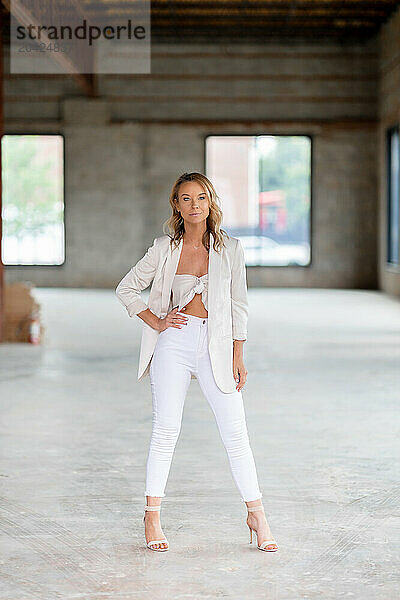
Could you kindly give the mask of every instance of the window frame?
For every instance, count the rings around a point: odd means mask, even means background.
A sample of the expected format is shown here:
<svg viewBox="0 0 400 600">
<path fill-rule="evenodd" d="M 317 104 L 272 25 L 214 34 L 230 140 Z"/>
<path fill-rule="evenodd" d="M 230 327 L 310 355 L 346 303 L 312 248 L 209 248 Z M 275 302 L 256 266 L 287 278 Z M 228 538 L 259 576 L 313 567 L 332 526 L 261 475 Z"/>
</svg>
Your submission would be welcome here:
<svg viewBox="0 0 400 600">
<path fill-rule="evenodd" d="M 66 224 L 66 215 L 67 209 L 65 200 L 66 196 L 66 138 L 63 132 L 54 131 L 48 132 L 44 131 L 36 132 L 4 131 L 0 141 L 6 136 L 42 136 L 53 137 L 57 136 L 62 138 L 62 170 L 63 180 L 62 189 L 64 209 L 63 212 L 63 229 L 64 259 L 62 263 L 56 264 L 8 264 L 3 262 L 3 266 L 5 270 L 18 269 L 18 270 L 25 269 L 40 269 L 40 270 L 48 268 L 55 269 L 64 269 L 66 264 L 67 258 Z M 2 189 L 3 205 L 4 207 L 4 200 L 3 191 Z M 3 238 L 4 236 L 4 224 L 3 226 Z M 3 156 L 2 158 L 2 164 L 4 163 Z"/>
<path fill-rule="evenodd" d="M 313 218 L 314 196 L 314 140 L 315 134 L 307 132 L 299 132 L 299 131 L 287 133 L 267 132 L 264 131 L 260 132 L 249 131 L 243 132 L 224 132 L 218 131 L 206 133 L 202 135 L 203 147 L 203 172 L 207 173 L 207 153 L 206 146 L 207 138 L 212 137 L 257 137 L 261 136 L 292 137 L 305 137 L 309 139 L 310 143 L 310 205 L 308 219 L 309 243 L 309 262 L 305 265 L 246 265 L 247 268 L 258 269 L 272 268 L 275 269 L 310 269 L 313 265 Z"/>
<path fill-rule="evenodd" d="M 386 266 L 391 269 L 400 270 L 400 125 L 397 123 L 386 129 L 386 202 L 386 251 L 385 256 Z M 398 190 L 397 205 L 397 223 L 392 223 L 392 208 L 393 204 L 391 175 L 392 157 L 392 146 L 391 142 L 393 133 L 397 133 L 398 155 L 399 165 L 397 186 Z M 393 260 L 391 243 L 392 231 L 397 225 L 397 247 L 398 245 L 396 261 Z"/>
</svg>

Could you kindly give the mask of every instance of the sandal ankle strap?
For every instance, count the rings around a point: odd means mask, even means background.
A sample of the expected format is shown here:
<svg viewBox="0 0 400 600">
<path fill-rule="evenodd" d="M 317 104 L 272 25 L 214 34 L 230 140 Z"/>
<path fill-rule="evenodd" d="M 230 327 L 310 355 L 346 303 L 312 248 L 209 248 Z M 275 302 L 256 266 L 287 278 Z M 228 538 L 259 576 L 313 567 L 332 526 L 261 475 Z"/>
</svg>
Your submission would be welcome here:
<svg viewBox="0 0 400 600">
<path fill-rule="evenodd" d="M 145 505 L 145 511 L 159 511 L 161 507 L 160 505 L 157 506 Z"/>
<path fill-rule="evenodd" d="M 263 510 L 264 509 L 263 505 L 258 505 L 260 506 L 251 507 L 247 507 L 248 511 L 250 512 L 259 510 Z"/>
</svg>

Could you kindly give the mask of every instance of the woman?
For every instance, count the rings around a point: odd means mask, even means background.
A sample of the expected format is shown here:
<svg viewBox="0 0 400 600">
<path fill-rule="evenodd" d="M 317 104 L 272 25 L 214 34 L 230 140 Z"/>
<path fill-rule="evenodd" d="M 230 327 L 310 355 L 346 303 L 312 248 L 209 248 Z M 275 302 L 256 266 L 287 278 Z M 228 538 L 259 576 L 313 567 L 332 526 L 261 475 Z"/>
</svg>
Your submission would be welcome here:
<svg viewBox="0 0 400 600">
<path fill-rule="evenodd" d="M 149 374 L 153 403 L 153 425 L 147 464 L 146 482 L 145 533 L 147 548 L 164 552 L 170 548 L 160 525 L 160 509 L 175 447 L 180 431 L 185 398 L 191 379 L 196 377 L 214 413 L 222 439 L 228 455 L 233 478 L 248 509 L 247 521 L 251 544 L 253 529 L 257 535 L 257 548 L 266 551 L 278 550 L 263 511 L 255 464 L 249 441 L 241 389 L 246 384 L 247 372 L 243 360 L 243 345 L 247 335 L 247 318 L 248 314 L 246 273 L 242 246 L 237 238 L 231 238 L 220 228 L 222 213 L 217 203 L 217 195 L 211 182 L 202 174 L 194 172 L 181 175 L 174 184 L 169 200 L 173 212 L 167 223 L 173 235 L 156 238 L 144 256 L 117 285 L 116 294 L 132 318 L 135 314 L 144 321 L 138 376 L 139 380 Z M 139 295 L 153 280 L 147 305 Z"/>
</svg>

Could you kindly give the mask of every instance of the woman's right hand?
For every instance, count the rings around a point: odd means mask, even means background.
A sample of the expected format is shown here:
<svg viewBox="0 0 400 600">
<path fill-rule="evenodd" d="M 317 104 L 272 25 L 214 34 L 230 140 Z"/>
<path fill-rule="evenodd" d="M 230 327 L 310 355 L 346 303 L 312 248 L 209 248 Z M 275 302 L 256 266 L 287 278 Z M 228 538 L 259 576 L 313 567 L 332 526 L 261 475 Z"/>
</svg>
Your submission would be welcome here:
<svg viewBox="0 0 400 600">
<path fill-rule="evenodd" d="M 165 317 L 159 320 L 159 331 L 161 332 L 170 327 L 181 328 L 182 325 L 187 323 L 188 318 L 184 315 L 178 312 L 178 306 L 170 311 Z M 181 308 L 181 312 L 185 310 L 186 307 Z"/>
</svg>

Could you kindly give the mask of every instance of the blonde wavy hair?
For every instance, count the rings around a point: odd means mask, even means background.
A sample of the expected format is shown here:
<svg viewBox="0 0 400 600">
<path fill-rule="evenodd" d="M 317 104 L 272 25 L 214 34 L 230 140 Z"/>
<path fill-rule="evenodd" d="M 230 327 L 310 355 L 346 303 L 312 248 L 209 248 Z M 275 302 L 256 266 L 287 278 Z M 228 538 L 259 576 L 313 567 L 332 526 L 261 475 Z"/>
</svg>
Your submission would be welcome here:
<svg viewBox="0 0 400 600">
<path fill-rule="evenodd" d="M 176 203 L 178 199 L 179 188 L 181 184 L 194 181 L 200 184 L 203 188 L 208 198 L 209 210 L 209 214 L 206 221 L 207 228 L 202 237 L 202 243 L 209 252 L 210 234 L 212 232 L 214 236 L 214 242 L 213 247 L 218 252 L 224 244 L 223 235 L 229 237 L 226 231 L 220 228 L 222 220 L 222 212 L 219 205 L 219 198 L 213 185 L 209 179 L 201 173 L 197 172 L 190 173 L 184 173 L 178 177 L 173 186 L 169 198 L 169 202 L 172 210 L 172 214 L 163 225 L 163 231 L 171 236 L 171 247 L 175 242 L 175 246 L 179 245 L 184 233 L 184 220 L 181 216 L 176 207 Z M 170 232 L 164 231 L 167 226 Z"/>
</svg>

